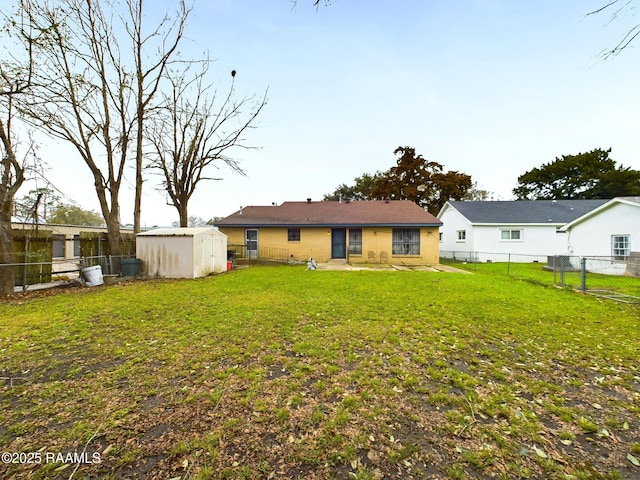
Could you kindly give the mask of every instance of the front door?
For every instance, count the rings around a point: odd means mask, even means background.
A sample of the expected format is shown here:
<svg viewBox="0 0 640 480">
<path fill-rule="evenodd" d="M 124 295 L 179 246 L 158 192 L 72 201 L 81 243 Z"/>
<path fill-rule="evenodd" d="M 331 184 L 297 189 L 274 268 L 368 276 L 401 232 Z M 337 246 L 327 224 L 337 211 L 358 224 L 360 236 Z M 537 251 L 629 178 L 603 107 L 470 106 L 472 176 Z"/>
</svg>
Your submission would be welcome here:
<svg viewBox="0 0 640 480">
<path fill-rule="evenodd" d="M 332 228 L 332 258 L 346 258 L 346 228 Z"/>
<path fill-rule="evenodd" d="M 247 258 L 257 258 L 258 254 L 258 229 L 246 229 L 246 237 L 245 241 Z"/>
</svg>

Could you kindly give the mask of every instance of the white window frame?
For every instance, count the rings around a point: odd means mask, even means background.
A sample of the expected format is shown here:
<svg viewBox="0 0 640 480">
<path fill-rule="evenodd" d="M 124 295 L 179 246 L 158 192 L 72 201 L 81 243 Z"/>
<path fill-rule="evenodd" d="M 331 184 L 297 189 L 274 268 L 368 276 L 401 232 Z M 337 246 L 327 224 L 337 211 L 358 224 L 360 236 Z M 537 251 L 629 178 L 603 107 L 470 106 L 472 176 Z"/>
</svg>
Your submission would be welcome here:
<svg viewBox="0 0 640 480">
<path fill-rule="evenodd" d="M 457 242 L 466 242 L 466 230 L 458 230 L 457 233 Z"/>
<path fill-rule="evenodd" d="M 630 247 L 631 243 L 629 234 L 618 234 L 611 236 L 611 245 L 612 257 L 618 260 L 626 260 L 630 253 Z"/>
<path fill-rule="evenodd" d="M 500 229 L 500 241 L 508 241 L 512 242 L 523 241 L 523 229 Z M 514 233 L 517 233 L 516 238 L 514 238 Z M 505 234 L 507 234 L 506 236 L 505 238 Z"/>
</svg>

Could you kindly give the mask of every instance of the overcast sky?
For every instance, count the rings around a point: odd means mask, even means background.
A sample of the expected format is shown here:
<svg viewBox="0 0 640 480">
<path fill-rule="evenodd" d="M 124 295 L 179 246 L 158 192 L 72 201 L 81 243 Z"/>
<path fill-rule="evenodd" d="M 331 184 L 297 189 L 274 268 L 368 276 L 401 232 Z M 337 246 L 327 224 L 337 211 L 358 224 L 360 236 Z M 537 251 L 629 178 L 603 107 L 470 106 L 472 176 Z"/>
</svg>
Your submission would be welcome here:
<svg viewBox="0 0 640 480">
<path fill-rule="evenodd" d="M 245 143 L 261 149 L 231 151 L 247 174 L 244 178 L 224 168 L 211 174 L 225 179 L 201 184 L 190 204 L 190 215 L 203 217 L 226 216 L 243 206 L 307 199 L 321 200 L 323 195 L 363 174 L 387 169 L 395 164 L 394 148 L 409 145 L 426 158 L 470 175 L 480 188 L 492 191 L 495 199 L 508 200 L 520 174 L 559 156 L 612 147 L 612 157 L 624 166 L 640 169 L 640 43 L 613 59 L 601 62 L 598 55 L 623 37 L 632 17 L 611 22 L 608 14 L 585 17 L 588 12 L 605 4 L 606 0 L 528 1 L 498 0 L 333 0 L 330 6 L 312 7 L 313 0 L 299 0 L 294 9 L 290 0 L 196 0 L 183 50 L 186 57 L 208 50 L 214 61 L 211 80 L 226 88 L 232 68 L 237 70 L 236 85 L 240 95 L 261 94 L 268 88 L 268 104 Z M 62 190 L 84 207 L 99 210 L 88 168 L 61 144 L 53 144 L 47 150 L 51 176 Z M 170 225 L 179 215 L 153 187 L 154 178 L 148 181 L 142 207 L 142 226 Z M 129 183 L 123 197 L 122 223 L 132 222 L 133 185 Z"/>
</svg>

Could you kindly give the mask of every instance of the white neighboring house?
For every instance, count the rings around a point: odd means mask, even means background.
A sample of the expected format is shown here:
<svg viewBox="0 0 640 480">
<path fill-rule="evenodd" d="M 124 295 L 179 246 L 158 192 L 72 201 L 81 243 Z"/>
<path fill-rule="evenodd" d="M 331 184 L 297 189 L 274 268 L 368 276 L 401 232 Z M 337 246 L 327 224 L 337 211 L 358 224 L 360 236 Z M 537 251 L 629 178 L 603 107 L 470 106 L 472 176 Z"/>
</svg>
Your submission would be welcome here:
<svg viewBox="0 0 640 480">
<path fill-rule="evenodd" d="M 596 268 L 603 273 L 624 274 L 627 267 L 625 261 L 630 257 L 640 261 L 640 196 L 633 197 L 617 197 L 573 220 L 562 227 L 567 233 L 567 250 L 569 254 L 584 257 L 606 257 L 599 266 L 594 265 L 590 270 Z"/>
<path fill-rule="evenodd" d="M 547 256 L 558 255 L 567 255 L 567 234 L 562 227 L 604 205 L 608 200 L 538 200 L 532 201 L 519 200 L 515 201 L 448 201 L 436 216 L 443 222 L 440 232 L 440 255 L 444 258 L 454 258 L 462 260 L 485 262 L 489 261 L 496 262 L 509 260 L 513 262 L 547 262 Z"/>
</svg>

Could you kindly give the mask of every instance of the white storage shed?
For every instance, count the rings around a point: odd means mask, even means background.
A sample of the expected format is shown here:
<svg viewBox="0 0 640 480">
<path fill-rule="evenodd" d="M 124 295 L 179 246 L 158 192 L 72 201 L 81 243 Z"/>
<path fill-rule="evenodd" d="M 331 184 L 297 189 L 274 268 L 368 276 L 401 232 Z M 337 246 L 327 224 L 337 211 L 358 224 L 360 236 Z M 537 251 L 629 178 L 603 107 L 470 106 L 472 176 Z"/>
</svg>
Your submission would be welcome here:
<svg viewBox="0 0 640 480">
<path fill-rule="evenodd" d="M 142 261 L 142 275 L 157 278 L 197 278 L 206 276 L 212 273 L 219 273 L 227 270 L 227 236 L 214 227 L 199 227 L 197 228 L 159 228 L 138 234 L 136 238 L 136 257 Z"/>
</svg>

